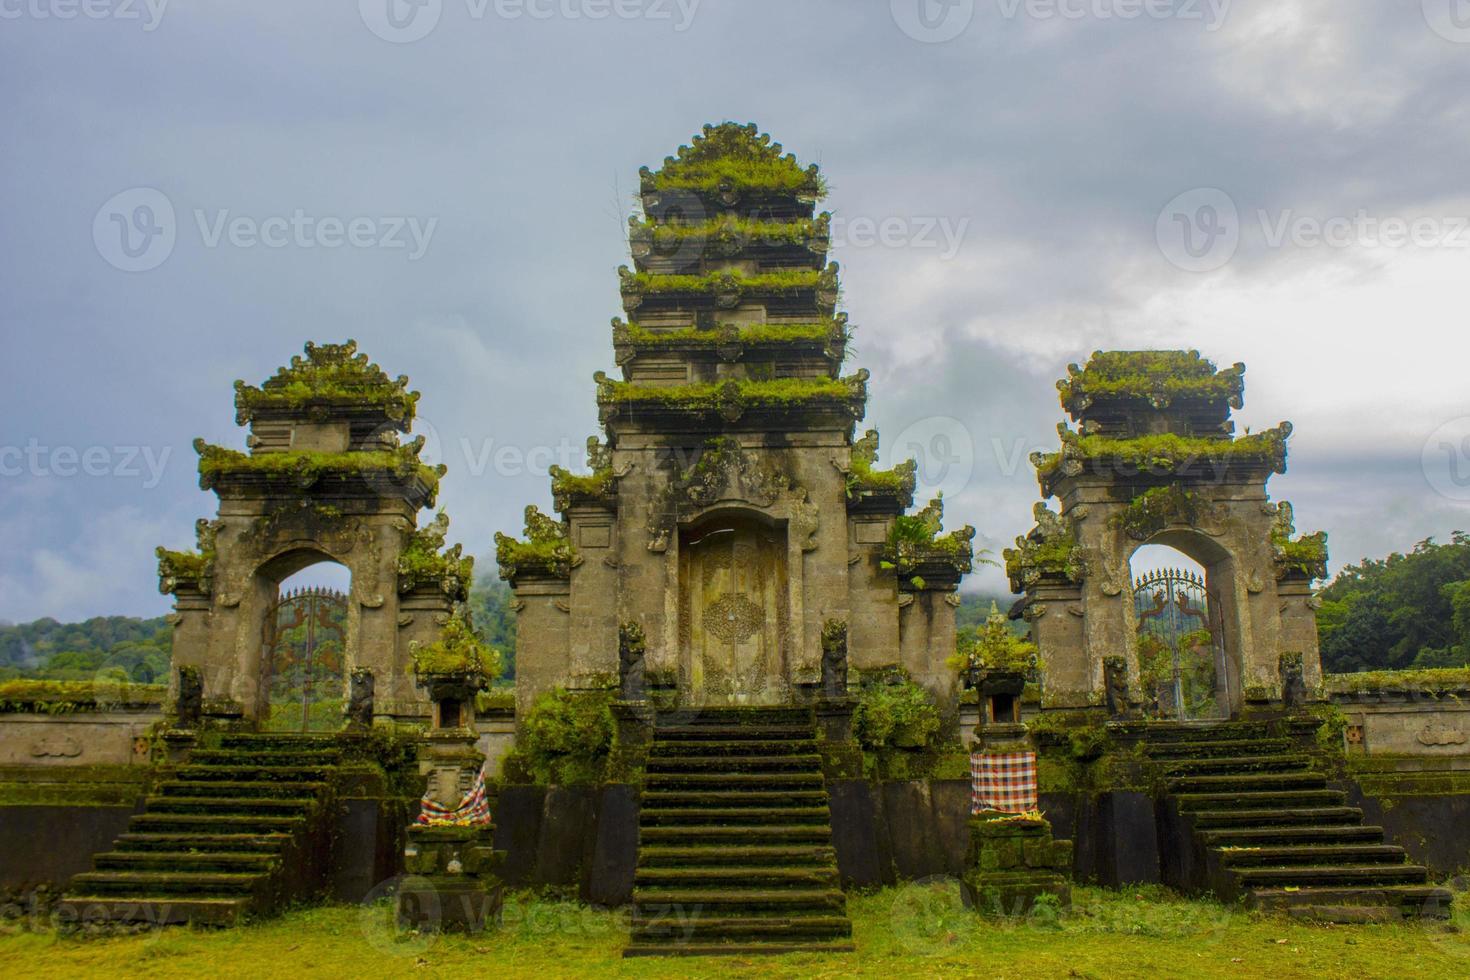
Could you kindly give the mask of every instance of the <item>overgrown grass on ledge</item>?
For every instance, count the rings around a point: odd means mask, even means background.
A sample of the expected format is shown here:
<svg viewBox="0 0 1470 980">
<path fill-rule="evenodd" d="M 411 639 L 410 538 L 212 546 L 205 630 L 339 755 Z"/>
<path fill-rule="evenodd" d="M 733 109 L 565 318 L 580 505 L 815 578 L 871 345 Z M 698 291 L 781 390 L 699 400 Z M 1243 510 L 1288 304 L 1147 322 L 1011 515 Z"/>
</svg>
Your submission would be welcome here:
<svg viewBox="0 0 1470 980">
<path fill-rule="evenodd" d="M 861 396 L 860 384 L 843 379 L 817 378 L 785 378 L 770 380 L 753 380 L 743 379 L 724 382 L 668 386 L 643 385 L 625 382 L 613 382 L 608 385 L 610 403 L 654 403 L 693 409 L 720 407 L 725 389 L 732 384 L 741 403 L 749 405 L 790 405 L 825 400 L 849 400 Z"/>
<path fill-rule="evenodd" d="M 99 680 L 69 681 L 34 679 L 17 679 L 0 682 L 0 713 L 35 712 L 54 714 L 101 710 L 121 706 L 149 706 L 162 704 L 167 695 L 167 685 L 137 683 L 127 680 L 103 678 Z"/>
<path fill-rule="evenodd" d="M 280 976 L 386 977 L 422 976 L 805 978 L 809 977 L 984 976 L 1017 978 L 1210 977 L 1247 978 L 1376 978 L 1464 976 L 1470 960 L 1470 915 L 1461 903 L 1454 924 L 1325 927 L 1233 910 L 1212 902 L 1182 900 L 1156 887 L 1113 891 L 1084 887 L 1075 889 L 1073 910 L 1012 921 L 985 920 L 962 908 L 954 880 L 942 879 L 849 897 L 857 953 L 843 954 L 623 960 L 626 914 L 520 895 L 510 897 L 501 930 L 473 937 L 394 935 L 390 905 L 317 907 L 237 930 L 194 931 L 182 929 L 100 940 L 60 939 L 48 931 L 0 935 L 0 957 L 11 975 L 31 978 L 92 976 L 145 977 L 154 980 Z"/>
<path fill-rule="evenodd" d="M 1387 670 L 1327 675 L 1325 679 L 1330 693 L 1355 693 L 1403 691 L 1421 693 L 1440 693 L 1470 690 L 1470 667 L 1408 670 Z"/>
</svg>

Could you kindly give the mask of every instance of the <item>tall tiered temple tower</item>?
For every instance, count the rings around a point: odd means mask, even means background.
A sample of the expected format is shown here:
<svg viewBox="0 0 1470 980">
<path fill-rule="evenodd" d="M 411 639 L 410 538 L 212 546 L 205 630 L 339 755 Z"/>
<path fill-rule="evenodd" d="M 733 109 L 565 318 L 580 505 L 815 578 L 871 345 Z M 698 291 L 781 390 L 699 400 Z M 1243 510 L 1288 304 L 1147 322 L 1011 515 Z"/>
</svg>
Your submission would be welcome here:
<svg viewBox="0 0 1470 980">
<path fill-rule="evenodd" d="M 634 269 L 619 269 L 625 320 L 613 320 L 613 348 L 621 379 L 597 373 L 597 398 L 606 441 L 590 440 L 590 476 L 553 471 L 553 492 L 560 521 L 528 507 L 525 541 L 497 535 L 497 558 L 516 595 L 518 698 L 522 706 L 549 687 L 604 688 L 618 677 L 620 627 L 636 623 L 646 638 L 646 670 L 652 687 L 675 690 L 681 704 L 781 704 L 804 698 L 819 679 L 823 625 L 834 620 L 848 624 L 848 667 L 859 671 L 901 666 L 945 705 L 953 705 L 955 678 L 944 662 L 954 649 L 956 588 L 971 565 L 973 528 L 942 535 L 939 501 L 912 516 L 914 465 L 876 470 L 877 433 L 854 440 L 855 424 L 865 413 L 867 371 L 842 375 L 849 334 L 845 315 L 838 312 L 838 267 L 828 263 L 831 215 L 814 213 L 825 184 L 815 165 L 805 169 L 754 126 L 712 125 L 658 169 L 640 171 L 643 216 L 629 219 Z"/>
</svg>

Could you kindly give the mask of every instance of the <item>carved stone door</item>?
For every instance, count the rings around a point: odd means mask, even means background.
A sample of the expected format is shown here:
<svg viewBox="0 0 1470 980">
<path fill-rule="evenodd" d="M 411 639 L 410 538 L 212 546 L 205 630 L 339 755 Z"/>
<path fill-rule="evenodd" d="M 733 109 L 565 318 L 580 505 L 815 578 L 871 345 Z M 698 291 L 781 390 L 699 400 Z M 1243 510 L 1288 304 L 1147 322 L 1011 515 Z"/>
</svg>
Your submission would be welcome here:
<svg viewBox="0 0 1470 980">
<path fill-rule="evenodd" d="M 778 704 L 787 699 L 783 642 L 787 631 L 786 541 L 782 531 L 752 523 L 710 529 L 690 536 L 681 552 L 681 605 L 687 640 L 692 701 L 696 704 Z"/>
</svg>

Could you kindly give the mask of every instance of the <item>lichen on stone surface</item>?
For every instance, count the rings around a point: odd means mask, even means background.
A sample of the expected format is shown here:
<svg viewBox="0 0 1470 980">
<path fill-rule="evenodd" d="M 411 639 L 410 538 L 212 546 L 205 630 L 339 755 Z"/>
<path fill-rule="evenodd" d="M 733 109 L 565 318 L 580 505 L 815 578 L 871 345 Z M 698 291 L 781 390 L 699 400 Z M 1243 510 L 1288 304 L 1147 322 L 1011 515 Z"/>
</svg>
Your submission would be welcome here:
<svg viewBox="0 0 1470 980">
<path fill-rule="evenodd" d="M 1016 539 L 1016 548 L 1003 551 L 1006 572 L 1014 592 L 1023 592 L 1029 586 L 1046 577 L 1059 578 L 1073 583 L 1082 581 L 1087 573 L 1083 550 L 1078 543 L 1075 526 L 1072 521 L 1053 512 L 1043 502 L 1037 502 L 1032 510 L 1037 523 L 1029 533 Z"/>
<path fill-rule="evenodd" d="M 915 515 L 897 515 L 890 530 L 884 552 L 884 560 L 899 572 L 900 577 L 908 577 L 913 588 L 924 589 L 928 584 L 914 573 L 924 565 L 948 565 L 957 575 L 972 571 L 975 556 L 972 543 L 976 530 L 968 525 L 943 535 L 943 502 L 941 493 Z"/>
<path fill-rule="evenodd" d="M 211 590 L 216 554 L 216 539 L 219 527 L 218 522 L 200 518 L 196 523 L 196 551 L 177 551 L 159 547 L 155 549 L 158 563 L 159 591 L 164 594 L 176 594 L 181 587 L 191 588 L 207 595 Z"/>
<path fill-rule="evenodd" d="M 1291 503 L 1283 501 L 1276 505 L 1276 518 L 1273 524 L 1270 538 L 1279 580 L 1293 576 L 1303 576 L 1309 579 L 1325 578 L 1327 573 L 1328 550 L 1326 530 L 1295 537 L 1294 512 Z"/>
<path fill-rule="evenodd" d="M 444 465 L 430 466 L 418 459 L 424 440 L 420 437 L 393 450 L 355 451 L 335 453 L 304 451 L 245 453 L 195 440 L 194 446 L 200 457 L 198 466 L 201 489 L 212 489 L 220 478 L 255 475 L 280 478 L 283 482 L 305 491 L 325 477 L 370 477 L 376 474 L 401 480 L 416 478 L 429 489 L 431 506 L 441 478 L 448 469 Z"/>
<path fill-rule="evenodd" d="M 440 631 L 438 636 L 432 643 L 412 648 L 413 671 L 419 675 L 476 675 L 488 681 L 500 674 L 502 667 L 499 653 L 485 644 L 475 632 L 466 612 L 461 608 L 451 615 Z"/>
<path fill-rule="evenodd" d="M 289 365 L 258 387 L 246 385 L 243 381 L 235 381 L 237 422 L 242 425 L 251 420 L 257 410 L 268 408 L 293 409 L 380 409 L 385 417 L 406 424 L 413 419 L 420 393 L 408 390 L 406 375 L 393 380 L 365 355 L 358 353 L 355 340 L 342 344 L 305 344 L 306 357 L 295 356 Z"/>
<path fill-rule="evenodd" d="M 889 470 L 881 470 L 876 467 L 879 444 L 879 436 L 877 430 L 868 430 L 863 438 L 854 442 L 850 450 L 849 465 L 845 480 L 846 494 L 849 500 L 860 498 L 866 494 L 887 493 L 898 497 L 905 507 L 911 504 L 916 483 L 917 462 L 912 459 L 901 461 Z"/>
<path fill-rule="evenodd" d="M 512 580 L 524 573 L 538 573 L 564 578 L 569 576 L 576 553 L 570 541 L 568 525 L 543 513 L 534 504 L 525 509 L 524 541 L 502 533 L 495 534 L 497 560 L 501 579 Z"/>
<path fill-rule="evenodd" d="M 1079 434 L 1062 422 L 1058 427 L 1063 449 L 1056 453 L 1033 453 L 1032 461 L 1043 478 L 1055 475 L 1074 475 L 1083 471 L 1085 462 L 1100 462 L 1141 472 L 1169 473 L 1222 461 L 1257 461 L 1277 472 L 1285 472 L 1288 438 L 1291 432 L 1290 424 L 1233 439 L 1227 438 L 1192 437 L 1166 433 L 1127 438 Z"/>
<path fill-rule="evenodd" d="M 1203 503 L 1198 494 L 1174 484 L 1150 489 L 1134 497 L 1126 508 L 1109 518 L 1109 525 L 1124 532 L 1135 540 L 1144 540 L 1173 524 L 1195 525 L 1200 519 Z"/>
<path fill-rule="evenodd" d="M 1063 407 L 1073 414 L 1086 409 L 1096 397 L 1112 397 L 1143 400 L 1155 408 L 1165 408 L 1178 399 L 1195 399 L 1226 402 L 1234 407 L 1241 407 L 1245 366 L 1238 363 L 1227 370 L 1218 370 L 1213 363 L 1201 357 L 1198 351 L 1150 350 L 1146 351 L 1096 351 L 1084 368 L 1072 363 L 1068 368 L 1069 377 L 1057 382 Z"/>
<path fill-rule="evenodd" d="M 773 142 L 768 134 L 759 133 L 755 124 L 740 125 L 730 121 L 717 125 L 707 124 L 689 145 L 679 147 L 676 156 L 666 158 L 658 172 L 643 168 L 640 173 L 643 193 L 668 190 L 718 191 L 724 189 L 786 193 L 817 199 L 825 195 L 826 187 L 817 166 L 802 168 L 793 154 L 782 155 L 782 144 Z"/>
<path fill-rule="evenodd" d="M 474 557 L 463 554 L 461 543 L 445 549 L 449 520 L 446 514 L 441 511 L 431 523 L 409 533 L 399 556 L 397 567 L 399 592 L 407 592 L 425 585 L 438 585 L 444 594 L 457 601 L 465 601 L 473 578 Z"/>
</svg>

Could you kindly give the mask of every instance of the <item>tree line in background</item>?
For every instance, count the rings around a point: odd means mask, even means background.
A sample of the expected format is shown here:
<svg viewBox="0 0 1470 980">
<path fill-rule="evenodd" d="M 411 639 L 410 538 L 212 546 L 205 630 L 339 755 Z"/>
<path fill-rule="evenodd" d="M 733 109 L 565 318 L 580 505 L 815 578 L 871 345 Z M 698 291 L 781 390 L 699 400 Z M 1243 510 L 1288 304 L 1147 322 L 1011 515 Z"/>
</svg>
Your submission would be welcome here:
<svg viewBox="0 0 1470 980">
<path fill-rule="evenodd" d="M 1470 534 L 1456 531 L 1447 544 L 1424 539 L 1409 552 L 1345 567 L 1322 592 L 1318 623 L 1324 669 L 1332 674 L 1371 670 L 1470 666 Z M 103 672 L 122 674 L 139 683 L 167 682 L 170 635 L 165 619 L 107 616 L 70 624 L 47 618 L 24 624 L 0 626 L 0 680 L 22 677 L 88 681 Z M 487 644 L 502 652 L 506 666 L 500 684 L 515 679 L 514 624 L 509 587 L 488 574 L 478 580 L 468 597 L 474 625 Z M 994 603 L 1006 610 L 1012 597 L 964 593 L 956 616 L 961 640 L 982 625 Z"/>
</svg>

